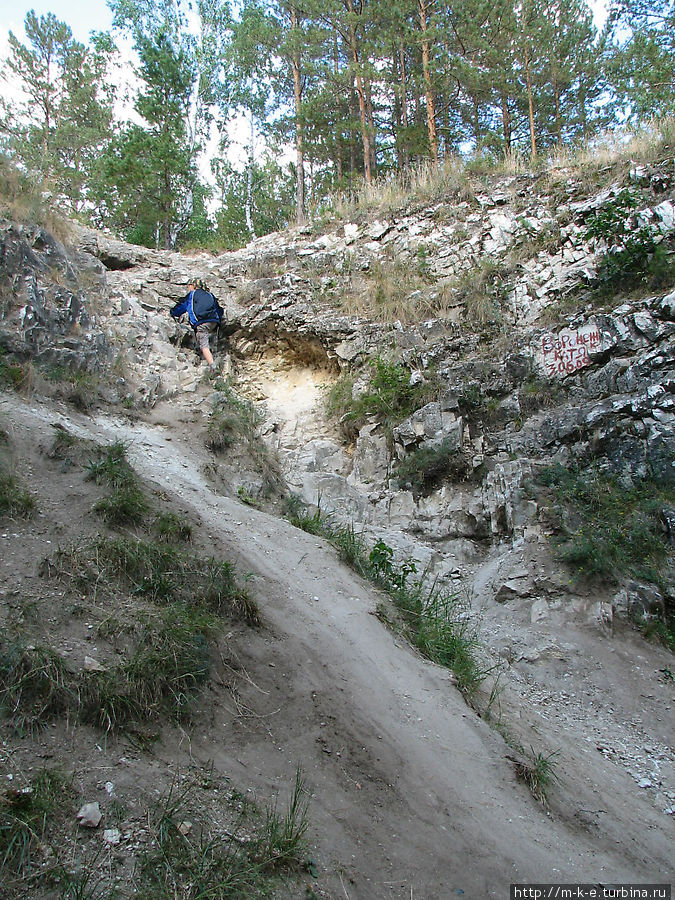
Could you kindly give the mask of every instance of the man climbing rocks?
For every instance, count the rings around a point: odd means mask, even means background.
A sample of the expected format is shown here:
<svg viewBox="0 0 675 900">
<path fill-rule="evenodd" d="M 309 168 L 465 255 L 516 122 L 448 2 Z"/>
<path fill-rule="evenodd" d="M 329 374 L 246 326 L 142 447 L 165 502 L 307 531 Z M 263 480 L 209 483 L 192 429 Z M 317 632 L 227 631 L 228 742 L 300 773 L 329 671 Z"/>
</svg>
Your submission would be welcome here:
<svg viewBox="0 0 675 900">
<path fill-rule="evenodd" d="M 194 329 L 198 345 L 204 359 L 211 371 L 216 371 L 216 365 L 209 346 L 209 339 L 211 335 L 216 333 L 219 325 L 224 315 L 224 311 L 213 294 L 208 289 L 203 280 L 195 279 L 189 284 L 190 292 L 170 310 L 170 314 L 174 319 L 178 319 L 187 312 L 190 323 Z"/>
</svg>

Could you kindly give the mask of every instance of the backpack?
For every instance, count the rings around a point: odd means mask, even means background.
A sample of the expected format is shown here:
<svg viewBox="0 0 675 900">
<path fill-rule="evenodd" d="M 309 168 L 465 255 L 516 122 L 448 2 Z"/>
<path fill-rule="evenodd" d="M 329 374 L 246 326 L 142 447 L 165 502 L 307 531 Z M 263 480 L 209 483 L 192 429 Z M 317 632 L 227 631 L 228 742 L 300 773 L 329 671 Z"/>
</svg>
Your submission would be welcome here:
<svg viewBox="0 0 675 900">
<path fill-rule="evenodd" d="M 198 290 L 191 292 L 191 298 L 192 310 L 197 323 L 204 322 L 211 322 L 215 321 L 220 322 L 220 311 L 219 306 L 214 296 L 209 292 Z"/>
</svg>

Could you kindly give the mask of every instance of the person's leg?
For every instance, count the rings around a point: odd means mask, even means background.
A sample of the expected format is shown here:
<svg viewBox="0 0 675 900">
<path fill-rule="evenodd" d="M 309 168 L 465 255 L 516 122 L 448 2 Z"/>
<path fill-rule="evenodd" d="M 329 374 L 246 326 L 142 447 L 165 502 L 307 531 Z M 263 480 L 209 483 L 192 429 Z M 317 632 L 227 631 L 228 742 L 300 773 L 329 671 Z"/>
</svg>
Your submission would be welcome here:
<svg viewBox="0 0 675 900">
<path fill-rule="evenodd" d="M 195 330 L 198 346 L 206 363 L 212 366 L 214 362 L 213 356 L 209 347 L 209 337 L 212 330 L 210 323 L 205 323 L 197 326 Z"/>
</svg>

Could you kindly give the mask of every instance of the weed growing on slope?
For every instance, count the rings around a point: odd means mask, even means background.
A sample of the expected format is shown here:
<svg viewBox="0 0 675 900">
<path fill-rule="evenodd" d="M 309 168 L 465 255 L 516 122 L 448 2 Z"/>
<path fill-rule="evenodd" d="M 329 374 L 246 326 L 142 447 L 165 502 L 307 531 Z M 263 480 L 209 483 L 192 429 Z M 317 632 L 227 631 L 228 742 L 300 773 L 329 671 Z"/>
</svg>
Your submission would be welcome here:
<svg viewBox="0 0 675 900">
<path fill-rule="evenodd" d="M 548 793 L 553 783 L 559 780 L 556 770 L 560 751 L 556 750 L 548 754 L 536 751 L 531 747 L 528 752 L 518 747 L 522 754 L 522 758 L 514 761 L 514 768 L 518 777 L 526 783 L 534 798 L 546 806 L 548 805 Z"/>
<path fill-rule="evenodd" d="M 302 773 L 298 768 L 292 793 L 287 810 L 281 814 L 276 806 L 268 806 L 263 815 L 248 802 L 238 821 L 223 833 L 194 808 L 191 784 L 178 789 L 173 788 L 161 798 L 149 816 L 154 838 L 152 845 L 144 852 L 138 864 L 137 895 L 158 900 L 216 900 L 226 897 L 235 900 L 269 896 L 282 872 L 293 873 L 312 866 L 306 857 L 306 844 L 308 793 Z M 189 830 L 184 826 L 188 819 L 192 825 Z"/>
<path fill-rule="evenodd" d="M 394 562 L 394 550 L 380 539 L 369 551 L 361 534 L 357 534 L 352 525 L 337 526 L 319 508 L 314 512 L 294 513 L 291 518 L 292 523 L 311 533 L 325 537 L 338 551 L 340 557 L 362 576 L 374 583 L 388 593 L 402 617 L 407 636 L 425 657 L 453 671 L 460 689 L 470 702 L 494 668 L 480 660 L 480 647 L 477 622 L 471 615 L 467 605 L 455 595 L 430 582 L 423 576 L 415 581 L 412 577 L 417 571 L 415 563 L 408 559 L 399 564 Z"/>
<path fill-rule="evenodd" d="M 14 730 L 19 734 L 33 733 L 55 717 L 68 714 L 77 704 L 77 692 L 71 675 L 61 657 L 50 648 L 33 645 L 3 630 L 0 634 L 0 717 L 11 718 Z"/>
<path fill-rule="evenodd" d="M 255 625 L 260 621 L 256 603 L 238 583 L 232 563 L 184 552 L 173 546 L 141 540 L 99 538 L 91 542 L 59 551 L 43 565 L 45 574 L 71 580 L 76 587 L 84 592 L 100 594 L 121 587 L 161 605 L 183 604 L 187 607 L 205 611 L 221 616 L 230 615 Z"/>
<path fill-rule="evenodd" d="M 173 512 L 158 514 L 153 523 L 153 529 L 158 540 L 166 544 L 186 543 L 192 541 L 192 527 L 188 521 Z"/>
<path fill-rule="evenodd" d="M 0 877 L 5 887 L 10 889 L 21 884 L 25 887 L 31 880 L 31 873 L 43 851 L 43 842 L 49 838 L 55 819 L 63 817 L 65 808 L 72 800 L 74 792 L 68 780 L 57 770 L 41 769 L 29 783 L 17 788 L 5 788 L 0 799 Z"/>
<path fill-rule="evenodd" d="M 35 499 L 22 485 L 18 478 L 6 470 L 4 461 L 0 457 L 0 515 L 16 516 L 27 518 L 31 516 L 35 508 Z"/>
<path fill-rule="evenodd" d="M 96 457 L 87 466 L 88 478 L 109 488 L 109 493 L 94 504 L 94 509 L 100 513 L 106 523 L 112 527 L 140 524 L 148 511 L 148 506 L 140 480 L 126 458 L 127 445 L 119 440 L 106 447 L 98 448 Z"/>
</svg>

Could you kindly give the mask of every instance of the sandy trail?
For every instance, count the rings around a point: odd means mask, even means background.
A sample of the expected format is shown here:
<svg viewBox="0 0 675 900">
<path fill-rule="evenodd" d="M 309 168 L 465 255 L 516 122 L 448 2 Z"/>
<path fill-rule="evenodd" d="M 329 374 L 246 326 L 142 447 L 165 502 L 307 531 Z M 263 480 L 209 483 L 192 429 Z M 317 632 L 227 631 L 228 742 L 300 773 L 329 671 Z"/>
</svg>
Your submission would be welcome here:
<svg viewBox="0 0 675 900">
<path fill-rule="evenodd" d="M 378 594 L 338 561 L 333 550 L 318 539 L 260 511 L 213 493 L 199 471 L 206 457 L 177 431 L 119 420 L 61 416 L 50 409 L 9 398 L 1 402 L 3 414 L 38 432 L 57 420 L 77 434 L 102 441 L 130 441 L 128 456 L 139 473 L 199 512 L 215 540 L 241 571 L 255 574 L 251 587 L 269 629 L 252 640 L 252 659 L 259 658 L 259 670 L 251 672 L 260 688 L 260 711 L 268 724 L 234 738 L 212 732 L 193 744 L 193 753 L 268 786 L 279 782 L 299 763 L 314 793 L 310 809 L 313 842 L 335 896 L 373 900 L 385 898 L 507 897 L 510 882 L 650 882 L 671 880 L 671 847 L 663 824 L 646 803 L 635 807 L 623 779 L 591 762 L 575 776 L 601 795 L 612 820 L 607 828 L 592 830 L 574 826 L 572 817 L 546 812 L 516 779 L 502 738 L 465 705 L 448 672 L 423 660 L 389 632 L 374 615 Z M 583 736 L 570 734 L 571 747 Z"/>
</svg>

